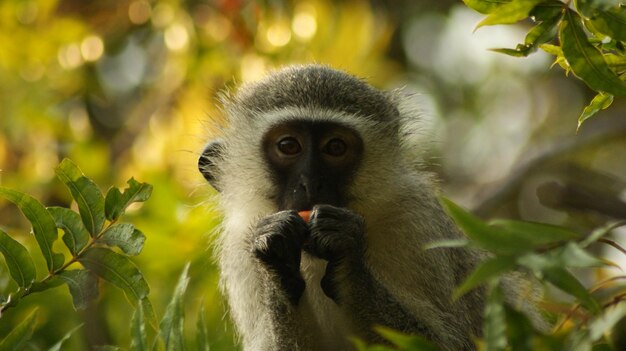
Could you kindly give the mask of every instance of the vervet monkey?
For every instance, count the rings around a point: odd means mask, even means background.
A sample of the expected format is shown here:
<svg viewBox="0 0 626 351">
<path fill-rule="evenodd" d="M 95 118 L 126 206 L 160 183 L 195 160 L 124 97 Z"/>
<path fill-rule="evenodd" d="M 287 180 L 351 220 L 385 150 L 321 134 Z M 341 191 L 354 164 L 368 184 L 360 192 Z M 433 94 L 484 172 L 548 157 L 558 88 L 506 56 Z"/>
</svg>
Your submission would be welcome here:
<svg viewBox="0 0 626 351">
<path fill-rule="evenodd" d="M 378 325 L 423 336 L 446 350 L 474 350 L 473 338 L 481 335 L 484 295 L 479 288 L 452 302 L 451 294 L 480 260 L 481 254 L 470 248 L 445 248 L 424 250 L 425 244 L 464 237 L 440 206 L 428 175 L 417 166 L 410 135 L 417 116 L 403 109 L 400 97 L 376 89 L 349 74 L 320 65 L 304 65 L 282 69 L 257 82 L 244 85 L 236 94 L 225 98 L 223 107 L 229 121 L 220 139 L 208 144 L 199 160 L 199 169 L 211 185 L 219 191 L 219 203 L 224 215 L 218 246 L 221 284 L 245 350 L 352 350 L 351 335 L 372 343 L 384 341 L 372 328 Z"/>
</svg>

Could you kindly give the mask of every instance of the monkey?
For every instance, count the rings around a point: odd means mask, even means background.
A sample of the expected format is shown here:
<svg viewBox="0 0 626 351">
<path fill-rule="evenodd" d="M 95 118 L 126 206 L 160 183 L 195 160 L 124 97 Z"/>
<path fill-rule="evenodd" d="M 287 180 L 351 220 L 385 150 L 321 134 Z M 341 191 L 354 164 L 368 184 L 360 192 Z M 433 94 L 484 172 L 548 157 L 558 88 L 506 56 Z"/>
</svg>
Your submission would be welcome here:
<svg viewBox="0 0 626 351">
<path fill-rule="evenodd" d="M 208 143 L 198 160 L 198 168 L 208 183 L 216 189 L 223 219 L 217 244 L 221 288 L 226 297 L 244 350 L 353 350 L 352 336 L 370 343 L 386 342 L 373 328 L 383 326 L 424 337 L 445 350 L 475 350 L 474 339 L 480 337 L 485 299 L 483 289 L 476 289 L 454 301 L 450 298 L 454 290 L 485 256 L 472 248 L 423 249 L 429 243 L 465 237 L 439 204 L 432 178 L 415 159 L 414 144 L 411 137 L 416 118 L 414 110 L 406 109 L 399 93 L 378 90 L 359 78 L 324 65 L 311 64 L 291 66 L 275 71 L 259 81 L 245 84 L 234 94 L 226 93 L 221 102 L 228 122 L 219 138 Z M 301 211 L 311 211 L 308 222 L 300 215 Z"/>
</svg>

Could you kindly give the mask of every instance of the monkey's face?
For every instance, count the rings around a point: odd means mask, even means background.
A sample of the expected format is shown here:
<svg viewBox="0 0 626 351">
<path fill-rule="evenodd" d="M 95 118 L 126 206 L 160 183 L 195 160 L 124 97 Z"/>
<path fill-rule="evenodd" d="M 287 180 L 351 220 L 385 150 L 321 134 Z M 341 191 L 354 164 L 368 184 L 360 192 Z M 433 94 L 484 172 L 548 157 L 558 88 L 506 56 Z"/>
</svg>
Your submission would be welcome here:
<svg viewBox="0 0 626 351">
<path fill-rule="evenodd" d="M 277 190 L 274 200 L 279 210 L 310 210 L 315 204 L 327 204 L 340 207 L 346 206 L 349 200 L 348 187 L 359 165 L 363 151 L 363 141 L 357 132 L 350 127 L 332 122 L 301 120 L 293 120 L 283 122 L 270 128 L 263 137 L 261 151 L 265 158 Z"/>
</svg>

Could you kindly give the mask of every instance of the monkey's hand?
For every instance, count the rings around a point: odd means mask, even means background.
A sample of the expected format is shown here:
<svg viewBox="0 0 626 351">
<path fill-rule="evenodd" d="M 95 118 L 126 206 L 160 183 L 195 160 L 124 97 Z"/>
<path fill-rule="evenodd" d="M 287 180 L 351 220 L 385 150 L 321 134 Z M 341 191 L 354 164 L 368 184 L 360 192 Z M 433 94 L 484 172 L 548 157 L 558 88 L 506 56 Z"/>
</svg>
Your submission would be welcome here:
<svg viewBox="0 0 626 351">
<path fill-rule="evenodd" d="M 351 268 L 362 264 L 363 255 L 365 250 L 364 237 L 364 222 L 362 217 L 347 209 L 326 205 L 318 205 L 313 208 L 309 224 L 310 236 L 303 249 L 313 255 L 328 261 L 326 272 L 321 282 L 321 286 L 325 294 L 337 303 L 339 298 L 335 282 L 338 269 L 349 275 Z"/>
<path fill-rule="evenodd" d="M 281 290 L 285 292 L 289 300 L 293 305 L 297 304 L 305 288 L 305 283 L 300 273 L 301 251 L 304 241 L 308 234 L 308 228 L 306 224 L 296 211 L 281 211 L 261 219 L 257 224 L 252 244 L 252 253 L 260 262 L 270 275 L 270 279 L 275 280 Z"/>
</svg>

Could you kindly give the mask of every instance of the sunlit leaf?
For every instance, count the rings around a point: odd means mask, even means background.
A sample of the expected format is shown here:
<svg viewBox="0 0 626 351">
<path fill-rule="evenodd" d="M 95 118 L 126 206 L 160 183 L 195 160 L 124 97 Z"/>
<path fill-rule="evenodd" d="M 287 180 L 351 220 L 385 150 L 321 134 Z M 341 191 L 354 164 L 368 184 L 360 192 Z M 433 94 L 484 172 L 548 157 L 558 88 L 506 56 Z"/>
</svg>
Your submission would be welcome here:
<svg viewBox="0 0 626 351">
<path fill-rule="evenodd" d="M 585 33 L 582 27 L 580 16 L 573 11 L 568 9 L 560 26 L 560 37 L 563 53 L 572 71 L 590 87 L 597 91 L 602 91 L 614 95 L 626 95 L 626 83 L 620 80 L 618 76 L 609 68 L 600 51 L 589 42 Z"/>
<path fill-rule="evenodd" d="M 93 237 L 101 231 L 105 221 L 104 206 L 104 198 L 101 192 L 95 183 L 91 180 L 83 175 L 82 171 L 69 159 L 64 159 L 55 169 L 57 177 L 67 186 L 78 206 L 80 215 L 86 228 Z"/>
<path fill-rule="evenodd" d="M 383 327 L 376 327 L 375 330 L 387 340 L 396 346 L 403 350 L 437 351 L 440 349 L 427 340 L 422 337 L 415 335 L 408 335 L 394 330 L 389 328 Z"/>
<path fill-rule="evenodd" d="M 532 53 L 533 52 L 532 47 L 523 45 L 518 45 L 518 48 L 514 49 L 506 48 L 491 48 L 488 50 L 495 52 L 515 57 L 525 57 Z"/>
<path fill-rule="evenodd" d="M 89 241 L 90 237 L 89 233 L 86 229 L 78 213 L 66 208 L 60 207 L 48 207 L 47 209 L 54 219 L 57 227 L 64 231 L 63 240 L 70 251 L 73 255 L 77 254 L 86 246 Z"/>
<path fill-rule="evenodd" d="M 472 241 L 475 245 L 491 252 L 503 255 L 511 255 L 533 250 L 533 245 L 527 238 L 489 226 L 479 219 L 461 208 L 449 200 L 442 198 L 442 203 L 448 214 L 453 218 L 456 223 Z"/>
<path fill-rule="evenodd" d="M 144 318 L 143 308 L 143 304 L 137 304 L 137 306 L 131 322 L 131 349 L 138 351 L 147 351 L 149 350 Z"/>
<path fill-rule="evenodd" d="M 610 94 L 602 92 L 599 92 L 592 100 L 584 109 L 581 115 L 578 120 L 578 130 L 586 120 L 593 116 L 600 111 L 609 107 L 613 103 L 614 96 Z"/>
<path fill-rule="evenodd" d="M 485 311 L 484 315 L 483 326 L 485 349 L 492 351 L 504 350 L 507 346 L 505 317 L 503 296 L 501 291 L 497 284 L 493 283 L 485 304 Z"/>
<path fill-rule="evenodd" d="M 160 324 L 161 337 L 163 340 L 165 345 L 165 349 L 174 351 L 179 350 L 184 350 L 185 348 L 183 335 L 184 311 L 183 299 L 189 280 L 188 274 L 189 264 L 187 264 L 184 268 L 181 274 L 172 298 L 169 303 L 164 316 Z"/>
<path fill-rule="evenodd" d="M 511 2 L 511 0 L 463 0 L 466 6 L 480 13 L 487 14 L 492 12 L 503 5 Z"/>
<path fill-rule="evenodd" d="M 600 305 L 580 282 L 572 274 L 562 267 L 551 267 L 553 268 L 544 269 L 542 273 L 546 280 L 564 292 L 578 298 L 582 305 L 595 314 L 597 314 L 601 309 Z"/>
<path fill-rule="evenodd" d="M 16 326 L 14 326 L 7 336 L 0 342 L 0 351 L 21 351 L 25 349 L 24 347 L 26 343 L 30 340 L 34 331 L 36 316 L 37 318 L 37 310 L 32 311 L 27 318 L 21 322 Z"/>
<path fill-rule="evenodd" d="M 196 348 L 200 351 L 210 351 L 210 342 L 207 333 L 207 325 L 205 319 L 205 309 L 204 305 L 202 305 L 198 314 L 196 326 L 196 339 L 198 347 Z"/>
<path fill-rule="evenodd" d="M 138 302 L 149 294 L 149 288 L 143 276 L 139 270 L 131 260 L 125 256 L 116 253 L 107 248 L 92 248 L 83 256 L 79 260 L 85 267 L 105 280 L 122 289 L 131 301 Z"/>
<path fill-rule="evenodd" d="M 150 184 L 138 182 L 132 178 L 127 181 L 129 187 L 125 189 L 122 194 L 119 189 L 114 187 L 110 188 L 106 195 L 105 204 L 105 210 L 107 219 L 112 220 L 116 220 L 125 210 L 129 205 L 135 202 L 143 202 L 148 200 L 152 192 L 152 187 Z"/>
<path fill-rule="evenodd" d="M 626 9 L 621 7 L 617 7 L 604 11 L 598 11 L 593 18 L 591 18 L 594 28 L 602 33 L 607 35 L 614 39 L 622 41 L 626 41 Z"/>
<path fill-rule="evenodd" d="M 131 256 L 138 255 L 142 250 L 145 239 L 145 235 L 135 228 L 132 224 L 124 223 L 119 223 L 113 225 L 106 230 L 103 234 L 101 241 L 110 246 L 117 246 L 126 254 Z"/>
<path fill-rule="evenodd" d="M 495 9 L 475 27 L 479 28 L 483 26 L 501 24 L 510 24 L 515 23 L 523 19 L 527 18 L 536 5 L 543 0 L 514 0 Z"/>
<path fill-rule="evenodd" d="M 482 284 L 483 284 L 496 277 L 500 276 L 504 273 L 514 269 L 516 265 L 516 257 L 501 256 L 497 256 L 486 260 L 479 265 L 453 293 L 453 299 L 457 299 L 468 292 Z"/>
<path fill-rule="evenodd" d="M 589 331 L 589 337 L 591 341 L 598 341 L 604 335 L 610 331 L 626 314 L 626 302 L 622 301 L 622 302 L 616 305 L 607 308 L 603 310 L 601 314 L 590 323 L 588 327 Z"/>
<path fill-rule="evenodd" d="M 618 221 L 620 222 L 611 223 L 604 226 L 596 229 L 587 237 L 579 244 L 582 248 L 586 247 L 607 235 L 612 231 L 617 228 L 624 226 L 626 226 L 626 221 Z"/>
<path fill-rule="evenodd" d="M 98 282 L 96 276 L 92 273 L 88 271 L 80 269 L 81 270 L 67 270 L 63 271 L 58 274 L 59 278 L 67 284 L 73 299 L 73 305 L 78 310 L 82 310 L 86 308 L 89 302 L 96 298 L 98 294 Z"/>
<path fill-rule="evenodd" d="M 72 329 L 63 336 L 63 338 L 50 348 L 49 347 L 48 351 L 57 351 L 66 350 L 66 348 L 63 348 L 63 344 L 79 329 L 84 325 L 80 324 Z"/>
<path fill-rule="evenodd" d="M 562 50 L 563 49 L 559 46 L 548 44 L 543 44 L 539 46 L 539 47 L 547 53 L 556 56 L 561 56 L 563 55 Z"/>
<path fill-rule="evenodd" d="M 33 232 L 44 257 L 49 271 L 53 271 L 61 267 L 64 263 L 64 257 L 62 254 L 53 252 L 52 248 L 54 242 L 58 237 L 58 232 L 54 220 L 50 214 L 40 202 L 28 195 L 8 188 L 0 187 L 0 195 L 16 205 L 30 222 L 33 228 Z"/>
<path fill-rule="evenodd" d="M 27 287 L 36 279 L 36 270 L 31 257 L 26 248 L 0 229 L 0 251 L 3 255 L 11 276 L 20 287 Z"/>
<path fill-rule="evenodd" d="M 465 247 L 470 245 L 470 242 L 466 239 L 452 239 L 448 240 L 443 240 L 430 243 L 423 246 L 423 249 L 426 250 L 441 248 L 446 248 Z"/>
</svg>

